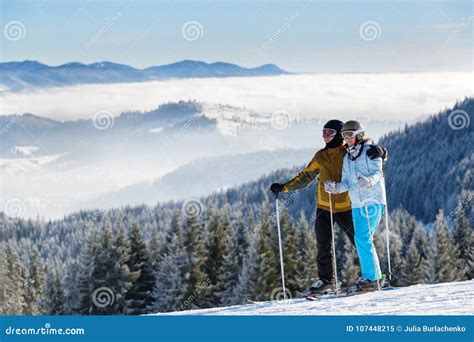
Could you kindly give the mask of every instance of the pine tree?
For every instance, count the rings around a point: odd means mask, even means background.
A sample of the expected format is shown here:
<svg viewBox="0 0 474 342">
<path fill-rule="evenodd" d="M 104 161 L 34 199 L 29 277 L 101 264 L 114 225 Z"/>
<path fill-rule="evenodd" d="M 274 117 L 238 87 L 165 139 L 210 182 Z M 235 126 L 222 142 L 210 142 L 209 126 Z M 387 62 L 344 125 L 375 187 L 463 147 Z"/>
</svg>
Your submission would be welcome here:
<svg viewBox="0 0 474 342">
<path fill-rule="evenodd" d="M 9 283 L 10 283 L 8 275 L 8 270 L 7 255 L 3 248 L 4 247 L 0 247 L 0 315 L 7 315 L 6 311 L 8 303 L 8 299 L 7 295 Z"/>
<path fill-rule="evenodd" d="M 107 258 L 107 266 L 108 270 L 107 275 L 107 283 L 114 293 L 114 301 L 110 306 L 110 311 L 117 315 L 118 314 L 127 314 L 128 306 L 126 295 L 131 288 L 133 283 L 137 281 L 140 274 L 139 270 L 132 272 L 129 267 L 130 255 L 130 247 L 126 239 L 123 227 L 121 223 L 119 223 L 115 231 L 115 236 L 112 240 Z"/>
<path fill-rule="evenodd" d="M 165 238 L 166 243 L 164 245 L 160 257 L 160 261 L 156 268 L 156 279 L 153 296 L 155 300 L 153 308 L 158 311 L 174 311 L 179 310 L 184 300 L 185 291 L 184 270 L 186 260 L 186 256 L 182 246 L 182 229 L 177 216 L 174 216 L 171 226 L 168 229 Z"/>
<path fill-rule="evenodd" d="M 222 279 L 225 272 L 224 263 L 228 254 L 228 247 L 230 236 L 230 225 L 227 217 L 221 215 L 220 213 L 216 212 L 211 217 L 208 229 L 209 236 L 207 243 L 207 255 L 206 259 L 205 270 L 209 280 L 209 293 L 210 297 L 205 305 L 211 307 L 219 306 L 221 303 L 219 293 L 224 290 L 224 284 Z"/>
<path fill-rule="evenodd" d="M 55 265 L 54 269 L 47 273 L 47 278 L 45 288 L 44 299 L 42 304 L 44 313 L 47 315 L 63 315 L 67 313 L 64 306 L 66 301 L 62 282 L 58 272 L 57 265 Z"/>
<path fill-rule="evenodd" d="M 299 275 L 298 264 L 297 235 L 295 227 L 291 225 L 289 216 L 286 210 L 282 210 L 280 215 L 282 240 L 284 270 L 285 274 L 285 283 L 288 293 L 291 297 L 296 296 L 303 290 Z M 277 295 L 277 297 L 271 299 L 281 299 L 283 293 Z"/>
<path fill-rule="evenodd" d="M 39 305 L 42 300 L 43 293 L 45 282 L 45 268 L 43 264 L 42 258 L 36 246 L 33 246 L 30 253 L 28 274 L 26 280 L 25 299 L 26 305 L 25 310 L 25 314 L 30 315 L 37 315 L 41 314 L 41 309 Z"/>
<path fill-rule="evenodd" d="M 436 218 L 435 224 L 436 238 L 436 253 L 437 251 L 435 266 L 435 270 L 438 282 L 448 282 L 458 280 L 461 278 L 460 272 L 459 253 L 454 244 L 450 231 L 446 224 L 443 211 L 441 209 Z"/>
<path fill-rule="evenodd" d="M 127 263 L 130 273 L 139 274 L 135 281 L 133 281 L 130 288 L 126 294 L 125 298 L 126 302 L 126 313 L 132 315 L 143 314 L 147 313 L 149 309 L 153 304 L 155 300 L 153 296 L 153 291 L 155 283 L 155 276 L 149 255 L 149 254 L 137 224 L 133 224 L 129 234 L 130 248 L 130 257 Z"/>
<path fill-rule="evenodd" d="M 256 263 L 259 268 L 259 273 L 257 277 L 257 283 L 255 289 L 256 293 L 255 300 L 272 300 L 271 295 L 281 287 L 281 279 L 278 250 L 278 241 L 276 236 L 276 232 L 271 230 L 270 224 L 271 222 L 268 208 L 264 208 L 259 234 L 257 250 L 257 258 Z"/>
<path fill-rule="evenodd" d="M 426 247 L 424 250 L 426 258 L 423 263 L 424 275 L 424 282 L 429 284 L 437 282 L 436 266 L 437 256 L 437 248 L 436 243 L 431 243 L 426 245 Z M 429 241 L 436 241 L 436 231 L 431 230 L 431 231 L 426 232 L 428 242 Z"/>
<path fill-rule="evenodd" d="M 209 297 L 209 289 L 210 281 L 205 271 L 206 257 L 206 249 L 204 237 L 204 232 L 201 224 L 196 215 L 187 215 L 186 221 L 184 227 L 184 239 L 185 247 L 188 257 L 185 276 L 186 288 L 186 293 L 184 299 L 183 306 L 187 308 L 200 308 L 205 307 L 206 301 Z"/>
<path fill-rule="evenodd" d="M 96 266 L 96 260 L 99 258 L 100 246 L 97 236 L 97 231 L 93 226 L 88 234 L 88 236 L 79 256 L 78 271 L 77 277 L 78 285 L 78 292 L 79 298 L 78 302 L 79 306 L 73 310 L 78 313 L 84 315 L 91 315 L 96 309 L 93 299 L 93 295 L 96 288 L 93 276 Z"/>
<path fill-rule="evenodd" d="M 3 310 L 4 314 L 9 315 L 23 315 L 28 304 L 25 302 L 26 286 L 25 271 L 17 252 L 16 246 L 10 246 L 7 256 L 7 267 L 8 281 L 5 290 L 5 295 L 6 301 Z"/>
<path fill-rule="evenodd" d="M 243 223 L 240 219 L 236 224 L 236 226 L 233 230 L 231 239 L 228 246 L 229 251 L 225 256 L 223 261 L 222 274 L 221 279 L 223 287 L 221 291 L 217 293 L 222 304 L 231 305 L 240 303 L 241 299 L 236 294 L 240 274 L 242 273 L 243 262 L 248 249 L 248 243 L 246 231 Z"/>
<path fill-rule="evenodd" d="M 407 286 L 410 285 L 423 284 L 424 280 L 423 259 L 418 251 L 415 238 L 413 237 L 409 247 L 407 259 L 405 266 L 405 269 L 403 281 L 403 285 Z"/>
<path fill-rule="evenodd" d="M 259 258 L 260 260 L 259 249 L 261 236 L 260 229 L 252 225 L 248 235 L 249 246 L 242 262 L 242 269 L 238 276 L 238 281 L 231 298 L 232 304 L 238 304 L 245 303 L 250 300 L 255 300 L 259 294 L 258 283 L 258 277 L 260 270 Z"/>
<path fill-rule="evenodd" d="M 461 269 L 460 278 L 461 280 L 474 279 L 474 233 L 466 217 L 462 211 L 458 216 L 457 220 L 454 227 L 454 239 L 459 255 Z"/>
<path fill-rule="evenodd" d="M 314 231 L 309 229 L 309 225 L 303 212 L 301 212 L 300 216 L 297 240 L 299 258 L 299 280 L 302 288 L 306 289 L 314 282 L 317 276 L 317 246 Z"/>
</svg>

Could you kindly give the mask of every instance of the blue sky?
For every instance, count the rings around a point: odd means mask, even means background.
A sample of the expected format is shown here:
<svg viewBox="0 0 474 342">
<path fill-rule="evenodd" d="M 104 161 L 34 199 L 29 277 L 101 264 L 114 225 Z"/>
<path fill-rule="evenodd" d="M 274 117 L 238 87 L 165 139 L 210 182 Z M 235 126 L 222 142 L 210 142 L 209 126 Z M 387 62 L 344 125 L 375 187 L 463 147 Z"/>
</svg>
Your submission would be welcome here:
<svg viewBox="0 0 474 342">
<path fill-rule="evenodd" d="M 374 1 L 370 2 L 336 1 L 327 2 L 315 1 L 103 1 L 77 0 L 66 1 L 48 0 L 31 1 L 17 0 L 1 0 L 1 23 L 3 33 L 0 47 L 1 61 L 33 59 L 52 65 L 76 61 L 87 63 L 107 60 L 139 67 L 164 64 L 186 59 L 202 60 L 207 62 L 226 61 L 250 67 L 273 62 L 288 71 L 323 73 L 348 72 L 437 71 L 472 71 L 473 14 L 471 1 Z M 8 39 L 7 28 L 14 22 L 21 23 L 22 39 Z M 197 22 L 198 39 L 183 35 L 183 26 L 190 22 Z M 368 31 L 361 33 L 361 29 L 368 26 Z"/>
</svg>

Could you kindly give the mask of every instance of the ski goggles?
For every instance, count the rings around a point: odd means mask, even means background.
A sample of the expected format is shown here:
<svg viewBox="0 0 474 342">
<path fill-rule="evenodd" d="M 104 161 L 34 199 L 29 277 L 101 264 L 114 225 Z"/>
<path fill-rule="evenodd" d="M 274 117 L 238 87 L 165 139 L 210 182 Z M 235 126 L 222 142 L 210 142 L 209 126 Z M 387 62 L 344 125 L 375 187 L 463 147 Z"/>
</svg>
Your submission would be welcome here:
<svg viewBox="0 0 474 342">
<path fill-rule="evenodd" d="M 326 138 L 334 137 L 336 135 L 337 131 L 334 129 L 328 128 L 324 128 L 323 131 L 323 137 Z"/>
<path fill-rule="evenodd" d="M 364 130 L 362 127 L 361 129 L 355 130 L 350 130 L 341 132 L 343 139 L 351 139 L 355 137 L 359 134 L 363 132 Z"/>
<path fill-rule="evenodd" d="M 355 137 L 356 135 L 356 131 L 343 131 L 345 132 L 341 132 L 343 138 L 346 139 L 351 139 Z"/>
</svg>

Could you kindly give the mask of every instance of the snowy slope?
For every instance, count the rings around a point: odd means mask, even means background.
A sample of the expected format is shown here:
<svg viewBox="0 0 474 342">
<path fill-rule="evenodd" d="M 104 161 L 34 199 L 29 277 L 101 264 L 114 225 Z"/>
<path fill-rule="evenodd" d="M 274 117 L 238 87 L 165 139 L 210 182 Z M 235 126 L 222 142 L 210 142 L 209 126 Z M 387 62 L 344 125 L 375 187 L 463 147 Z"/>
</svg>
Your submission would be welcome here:
<svg viewBox="0 0 474 342">
<path fill-rule="evenodd" d="M 417 285 L 388 291 L 363 294 L 344 298 L 321 299 L 317 301 L 307 301 L 303 299 L 298 299 L 264 302 L 253 304 L 198 310 L 175 312 L 169 314 L 218 315 L 474 315 L 474 280 L 468 281 L 426 285 Z"/>
</svg>

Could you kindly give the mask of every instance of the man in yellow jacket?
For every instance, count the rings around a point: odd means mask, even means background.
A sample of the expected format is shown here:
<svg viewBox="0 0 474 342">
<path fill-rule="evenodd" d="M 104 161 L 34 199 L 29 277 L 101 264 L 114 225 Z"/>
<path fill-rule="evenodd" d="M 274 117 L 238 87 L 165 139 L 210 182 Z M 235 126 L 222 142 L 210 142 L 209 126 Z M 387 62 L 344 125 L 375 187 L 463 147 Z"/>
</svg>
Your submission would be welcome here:
<svg viewBox="0 0 474 342">
<path fill-rule="evenodd" d="M 317 262 L 319 280 L 313 284 L 307 292 L 311 295 L 329 293 L 333 291 L 332 243 L 330 210 L 329 205 L 329 195 L 324 188 L 324 182 L 329 181 L 341 182 L 343 159 L 346 153 L 346 148 L 341 133 L 343 122 L 336 120 L 330 120 L 323 127 L 323 138 L 326 144 L 324 148 L 318 151 L 308 165 L 297 175 L 292 179 L 283 184 L 279 183 L 273 183 L 270 189 L 277 197 L 280 192 L 289 192 L 307 187 L 319 174 L 317 197 L 317 209 L 315 225 L 318 253 Z M 351 204 L 348 192 L 333 194 L 331 199 L 333 215 L 333 219 L 349 238 L 350 242 L 354 245 L 354 229 L 351 208 Z M 386 157 L 386 150 L 373 144 L 366 154 L 371 158 Z"/>
</svg>

